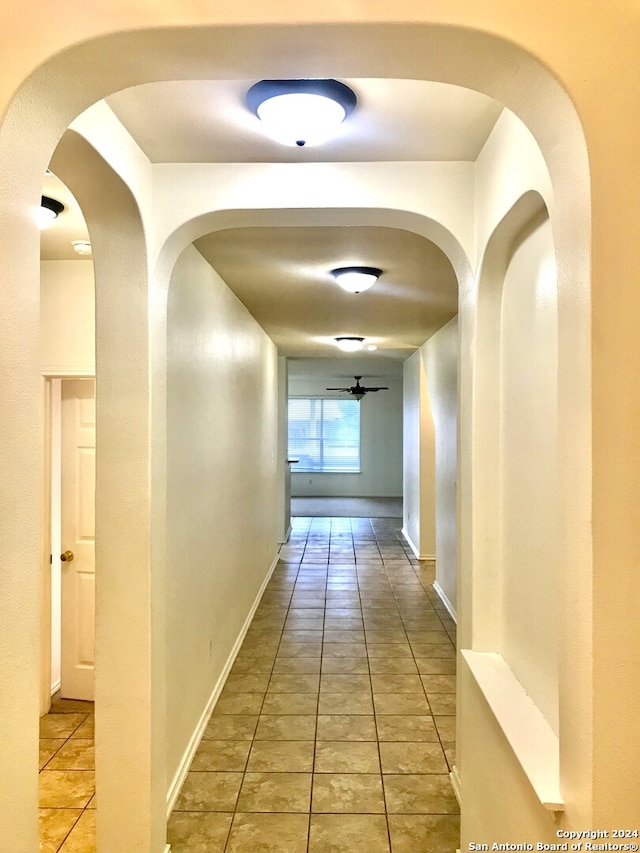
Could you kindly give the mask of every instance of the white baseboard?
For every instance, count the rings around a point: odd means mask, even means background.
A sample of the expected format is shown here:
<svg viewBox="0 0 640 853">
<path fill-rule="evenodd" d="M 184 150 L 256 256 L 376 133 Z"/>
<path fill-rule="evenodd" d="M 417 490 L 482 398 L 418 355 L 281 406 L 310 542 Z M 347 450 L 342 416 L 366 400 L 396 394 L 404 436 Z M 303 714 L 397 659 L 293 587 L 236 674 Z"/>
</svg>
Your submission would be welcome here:
<svg viewBox="0 0 640 853">
<path fill-rule="evenodd" d="M 59 678 L 56 682 L 51 685 L 51 696 L 53 696 L 60 690 L 61 686 L 61 681 Z"/>
<path fill-rule="evenodd" d="M 457 614 L 455 609 L 453 605 L 448 598 L 438 581 L 433 582 L 433 587 L 444 604 L 447 610 L 456 624 L 457 624 Z"/>
<path fill-rule="evenodd" d="M 404 526 L 401 530 L 403 536 L 409 545 L 415 556 L 419 559 L 419 555 L 418 550 Z"/>
<path fill-rule="evenodd" d="M 292 530 L 292 528 L 290 524 L 289 526 L 284 539 L 278 539 L 277 542 L 278 545 L 282 545 L 286 544 L 289 540 Z"/>
<path fill-rule="evenodd" d="M 194 756 L 199 746 L 212 713 L 250 625 L 277 564 L 280 554 L 276 554 L 233 647 L 231 651 L 186 749 L 177 771 L 167 793 L 167 819 L 170 817 Z"/>
<path fill-rule="evenodd" d="M 170 853 L 171 848 L 170 844 L 167 844 L 165 849 L 165 853 Z"/>
<path fill-rule="evenodd" d="M 436 560 L 435 555 L 421 554 L 419 550 L 404 527 L 400 530 L 403 536 L 409 545 L 414 554 L 418 560 L 427 562 L 435 564 Z"/>
<path fill-rule="evenodd" d="M 462 804 L 461 785 L 457 765 L 455 765 L 449 775 L 452 787 L 458 803 L 459 807 L 462 808 Z"/>
</svg>

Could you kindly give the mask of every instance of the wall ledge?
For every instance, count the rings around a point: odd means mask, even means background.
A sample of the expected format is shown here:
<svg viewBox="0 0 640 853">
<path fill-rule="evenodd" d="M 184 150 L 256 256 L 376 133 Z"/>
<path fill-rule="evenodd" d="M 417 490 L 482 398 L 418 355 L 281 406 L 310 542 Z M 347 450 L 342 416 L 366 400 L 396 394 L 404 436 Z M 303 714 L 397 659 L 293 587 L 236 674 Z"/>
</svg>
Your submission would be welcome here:
<svg viewBox="0 0 640 853">
<path fill-rule="evenodd" d="M 521 766 L 542 805 L 548 810 L 554 812 L 564 812 L 564 806 L 560 785 L 559 739 L 502 656 L 496 653 L 461 650 L 462 655 Z"/>
</svg>

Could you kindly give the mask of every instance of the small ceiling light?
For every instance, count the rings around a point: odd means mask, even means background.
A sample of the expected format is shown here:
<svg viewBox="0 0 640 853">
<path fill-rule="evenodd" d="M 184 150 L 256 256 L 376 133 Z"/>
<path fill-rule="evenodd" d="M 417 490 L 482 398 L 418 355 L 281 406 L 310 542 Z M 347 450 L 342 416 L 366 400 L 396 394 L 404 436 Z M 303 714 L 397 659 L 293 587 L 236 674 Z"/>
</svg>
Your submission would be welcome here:
<svg viewBox="0 0 640 853">
<path fill-rule="evenodd" d="M 341 123 L 355 107 L 357 99 L 353 91 L 343 83 L 332 79 L 295 79 L 291 80 L 263 80 L 253 85 L 246 94 L 247 105 L 263 123 L 270 136 L 282 144 L 294 146 L 316 145 L 329 139 Z"/>
<path fill-rule="evenodd" d="M 354 352 L 362 349 L 364 339 L 363 337 L 349 336 L 342 336 L 334 338 L 337 345 L 343 352 Z"/>
<path fill-rule="evenodd" d="M 89 255 L 92 253 L 92 249 L 90 241 L 84 240 L 76 240 L 70 242 L 75 252 L 80 255 Z"/>
<path fill-rule="evenodd" d="M 351 266 L 332 270 L 332 274 L 341 288 L 349 292 L 356 294 L 369 289 L 373 286 L 383 271 L 375 267 L 357 266 Z"/>
<path fill-rule="evenodd" d="M 54 221 L 64 209 L 64 205 L 60 202 L 47 196 L 41 196 L 41 205 L 36 214 L 36 221 L 40 230 L 43 230 L 53 223 Z"/>
</svg>

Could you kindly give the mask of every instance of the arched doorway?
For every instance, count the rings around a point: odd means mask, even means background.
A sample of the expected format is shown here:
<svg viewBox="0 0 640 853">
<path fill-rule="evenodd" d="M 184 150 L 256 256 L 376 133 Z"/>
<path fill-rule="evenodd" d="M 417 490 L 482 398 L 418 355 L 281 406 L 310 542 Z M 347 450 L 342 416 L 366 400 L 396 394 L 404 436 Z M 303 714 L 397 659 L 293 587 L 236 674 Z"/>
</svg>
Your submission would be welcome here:
<svg viewBox="0 0 640 853">
<path fill-rule="evenodd" d="M 15 111 L 8 117 L 5 167 L 15 166 L 13 186 L 22 200 L 19 215 L 15 217 L 16 244 L 7 247 L 7 257 L 14 260 L 19 254 L 15 247 L 28 250 L 30 241 L 33 249 L 33 235 L 21 235 L 26 217 L 26 209 L 30 198 L 37 195 L 36 178 L 38 171 L 46 161 L 56 135 L 60 133 L 83 104 L 71 95 L 64 78 L 71 74 L 71 69 L 61 61 L 39 72 L 34 79 L 30 92 L 24 91 L 24 100 L 17 101 Z M 420 38 L 420 51 L 415 53 L 425 57 L 421 64 L 410 51 L 405 73 L 418 73 L 463 84 L 473 84 L 498 97 L 509 94 L 507 86 L 503 89 L 490 83 L 486 78 L 484 59 L 490 55 L 495 59 L 492 49 L 496 46 L 494 39 L 475 33 L 452 29 L 445 32 L 427 27 L 418 35 L 416 26 L 409 28 L 393 28 L 393 37 L 397 42 L 398 51 L 390 51 L 390 55 L 399 56 L 406 52 L 407 47 L 416 47 L 416 39 Z M 148 643 L 151 623 L 156 614 L 162 626 L 162 574 L 151 576 L 149 550 L 155 555 L 153 541 L 150 546 L 148 536 L 136 537 L 130 532 L 131 538 L 122 539 L 122 529 L 116 530 L 115 524 L 112 530 L 113 538 L 106 537 L 105 559 L 111 549 L 124 546 L 126 551 L 137 537 L 136 557 L 135 562 L 140 570 L 136 577 L 144 589 L 139 589 L 139 597 L 133 596 L 135 614 L 131 615 L 129 640 L 143 639 L 140 655 L 129 675 L 147 686 L 152 674 L 162 667 L 161 630 L 157 638 L 158 645 L 150 653 Z M 126 34 L 105 39 L 103 43 L 91 45 L 91 50 L 85 45 L 79 47 L 72 61 L 83 63 L 83 57 L 94 60 L 103 47 L 112 57 L 118 49 L 117 40 L 121 40 L 120 48 L 146 51 L 152 47 L 155 38 L 161 41 L 164 51 L 153 52 L 159 57 L 162 52 L 162 65 L 157 65 L 150 73 L 149 79 L 180 75 L 179 68 L 188 46 L 210 56 L 212 52 L 211 35 L 205 42 L 200 31 L 173 31 Z M 69 99 L 65 105 L 60 107 L 57 130 L 52 126 L 48 145 L 43 139 L 40 151 L 30 153 L 22 158 L 16 156 L 14 139 L 25 134 L 31 123 L 39 124 L 41 114 L 37 108 L 28 115 L 20 112 L 24 102 L 45 83 L 43 101 L 48 99 L 52 87 Z M 138 839 L 133 844 L 146 844 L 141 839 L 155 837 L 148 843 L 157 845 L 160 833 L 157 827 L 161 810 L 163 780 L 160 773 L 150 773 L 146 778 L 145 791 L 139 795 L 143 802 L 139 810 L 140 826 L 134 827 L 130 824 L 125 831 L 134 833 L 129 837 Z M 155 506 L 153 495 L 150 509 L 148 493 L 149 482 L 154 483 L 153 474 L 149 475 L 149 432 L 146 423 L 141 434 L 136 437 L 143 444 L 141 456 L 144 460 L 143 469 L 129 468 L 128 476 L 132 477 L 132 492 L 144 507 L 144 512 L 138 516 L 138 522 L 142 522 L 142 514 L 152 527 Z M 27 467 L 31 472 L 31 501 L 26 504 L 17 529 L 22 531 L 15 544 L 18 553 L 33 552 L 36 526 L 34 510 L 37 504 L 36 466 Z M 108 368 L 113 371 L 112 376 L 120 375 L 120 369 L 129 374 L 131 394 L 129 401 L 135 398 L 138 415 L 144 420 L 143 411 L 148 415 L 150 410 L 148 376 L 144 371 L 130 373 L 130 364 L 114 361 Z M 118 566 L 118 560 L 114 560 L 114 569 L 106 593 L 113 596 L 104 611 L 107 624 L 113 627 L 117 622 L 115 615 L 120 604 L 118 583 L 131 580 L 124 566 Z M 156 721 L 156 714 L 149 710 L 149 695 L 144 695 L 145 710 L 142 714 L 135 730 L 140 742 L 148 745 L 161 736 L 160 713 Z M 14 366 L 8 386 L 9 394 L 17 394 L 17 399 L 30 399 L 28 388 L 34 389 L 28 378 L 30 373 L 28 364 L 20 364 L 14 359 Z M 18 318 L 18 327 L 24 331 L 32 352 L 35 346 L 36 336 L 33 314 L 22 305 L 12 305 L 7 317 L 8 322 Z M 538 65 L 527 58 L 524 54 L 501 43 L 504 49 L 500 54 L 500 60 L 508 69 L 517 59 L 524 75 L 527 69 L 534 76 L 541 72 Z M 367 56 L 366 48 L 374 48 L 379 38 L 379 31 L 371 32 L 365 27 L 344 27 L 341 31 L 341 37 L 353 44 L 354 36 L 360 42 Z M 7 435 L 21 448 L 36 447 L 37 437 L 34 431 L 24 433 L 18 440 L 16 426 L 23 423 L 24 412 L 20 415 L 12 413 Z M 122 792 L 116 792 L 115 785 L 111 794 L 105 789 L 103 812 L 105 816 L 103 826 L 114 827 L 117 823 L 118 799 L 122 802 Z M 469 393 L 469 377 L 464 370 L 470 370 L 472 361 L 470 329 L 463 324 L 462 352 L 463 356 L 462 395 Z M 123 413 L 114 399 L 113 406 L 104 412 L 107 434 L 117 434 Z M 105 499 L 105 519 L 112 518 L 110 514 L 113 498 L 108 477 L 101 479 L 99 472 L 98 500 Z M 464 523 L 470 516 L 465 514 L 471 508 L 465 507 L 464 500 L 461 513 L 463 534 L 461 551 L 462 565 L 468 568 L 472 565 L 469 542 L 464 539 L 467 528 Z M 25 727 L 15 718 L 17 753 L 30 749 L 31 739 Z M 27 801 L 33 803 L 33 786 L 26 771 L 21 783 L 15 786 L 20 802 Z M 111 90 L 140 81 L 140 77 L 123 69 L 121 75 L 114 70 Z M 19 621 L 13 625 L 10 634 L 12 640 L 23 641 L 28 648 L 30 635 L 28 624 Z M 236 42 L 227 29 L 216 34 L 225 42 L 227 54 L 237 47 L 246 33 L 234 31 Z M 30 679 L 18 674 L 19 667 L 13 666 L 7 674 L 9 678 L 14 677 L 16 686 L 22 684 L 23 698 L 31 696 Z M 474 68 L 473 73 L 467 68 L 457 67 L 457 57 L 466 55 L 465 47 L 472 51 Z M 319 32 L 310 26 L 307 30 L 296 29 L 298 44 L 307 39 L 311 45 Z M 578 167 L 582 181 L 587 182 L 580 140 L 576 137 Z M 574 115 L 566 100 L 560 109 L 565 114 L 567 125 L 575 129 L 577 123 Z M 567 331 L 565 337 L 571 338 L 572 333 L 580 334 L 582 329 L 579 324 L 584 315 L 577 319 L 574 313 L 567 325 L 577 324 Z M 23 262 L 18 259 L 16 269 L 24 269 L 27 280 L 34 277 L 35 269 L 27 260 Z M 571 199 L 560 195 L 557 204 L 565 217 L 570 215 Z M 461 459 L 461 472 L 463 477 L 468 476 L 469 468 L 468 448 L 463 447 Z M 581 446 L 567 464 L 568 468 L 584 463 L 583 453 L 585 448 Z M 564 96 L 549 76 L 542 84 L 562 101 Z M 558 246 L 560 255 L 569 253 L 569 246 L 576 235 L 569 235 L 565 244 L 560 240 Z M 339 57 L 327 57 L 326 62 L 332 65 L 332 75 L 341 71 Z M 463 301 L 469 311 L 473 311 L 473 294 L 468 291 L 463 291 Z M 29 584 L 15 594 L 23 605 L 28 598 Z M 110 330 L 114 336 L 114 340 L 122 340 L 122 330 L 112 326 Z M 97 85 L 93 97 L 98 97 L 110 89 Z M 153 607 L 151 603 L 157 595 L 159 603 L 159 613 L 152 613 Z M 332 52 L 340 53 L 340 39 L 333 43 Z M 119 671 L 118 661 L 112 660 L 113 668 L 112 675 Z M 122 837 L 122 844 L 133 848 L 131 840 Z M 18 394 L 14 384 L 26 379 Z M 147 751 L 142 765 L 150 767 L 149 756 Z M 113 706 L 113 721 L 118 721 L 118 709 Z M 23 672 L 33 675 L 33 668 L 26 665 Z M 140 619 L 139 605 L 143 602 L 144 619 Z M 8 352 L 14 333 L 7 336 Z M 125 250 L 124 257 L 131 260 L 134 255 Z M 567 271 L 561 263 L 561 280 Z M 269 69 L 270 63 L 265 60 L 262 69 Z M 584 534 L 584 528 L 575 534 L 581 538 Z M 152 835 L 148 834 L 149 824 L 153 824 Z M 272 43 L 274 52 L 278 38 L 274 38 Z M 142 280 L 142 271 L 138 268 L 139 277 L 136 281 Z M 143 341 L 139 338 L 135 341 L 141 346 Z M 21 838 L 28 838 L 30 829 Z M 157 495 L 155 500 L 162 501 L 162 496 Z M 251 35 L 259 36 L 258 32 L 252 31 Z M 241 52 L 246 55 L 246 44 Z M 247 73 L 252 72 L 254 68 L 247 68 Z M 421 68 L 413 67 L 416 61 Z M 505 102 L 509 103 L 509 97 L 504 97 Z M 143 522 L 147 533 L 149 527 Z M 98 346 L 100 351 L 101 343 L 99 337 Z M 105 665 L 105 674 L 110 669 Z M 381 71 L 376 63 L 376 71 Z M 30 410 L 33 415 L 33 403 Z M 113 419 L 109 427 L 109 418 Z M 146 357 L 141 360 L 146 364 Z M 9 212 L 10 220 L 13 214 Z"/>
</svg>

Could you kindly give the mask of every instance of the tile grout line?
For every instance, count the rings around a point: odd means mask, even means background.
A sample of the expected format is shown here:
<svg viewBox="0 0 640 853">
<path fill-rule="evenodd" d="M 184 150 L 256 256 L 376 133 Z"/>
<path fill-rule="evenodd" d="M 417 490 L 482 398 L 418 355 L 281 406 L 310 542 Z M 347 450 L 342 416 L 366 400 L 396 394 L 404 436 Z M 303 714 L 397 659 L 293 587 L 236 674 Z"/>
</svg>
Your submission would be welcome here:
<svg viewBox="0 0 640 853">
<path fill-rule="evenodd" d="M 373 688 L 370 659 L 367 651 L 367 661 L 369 672 L 374 720 L 374 724 L 376 729 L 376 742 L 378 753 L 378 757 L 380 772 L 380 776 L 385 814 L 385 819 L 388 844 L 390 853 L 392 849 L 391 833 L 389 819 L 389 815 L 382 763 L 382 758 L 380 746 L 380 734 L 378 726 L 378 715 L 373 694 Z M 379 547 L 378 548 L 383 568 L 387 574 Z M 366 643 L 366 630 L 365 632 L 365 645 Z"/>
<path fill-rule="evenodd" d="M 295 578 L 291 587 L 287 568 L 280 574 L 287 578 L 282 590 L 287 594 L 286 614 L 279 630 L 280 636 L 271 666 L 246 761 L 229 831 L 225 843 L 225 850 L 231 842 L 231 832 L 238 809 L 238 802 L 248 767 L 250 756 L 256 743 L 258 725 L 275 672 L 278 654 L 287 631 L 316 631 L 315 625 L 286 626 L 291 613 L 296 607 L 296 595 L 309 598 L 313 610 L 319 603 L 319 591 L 317 583 L 308 589 L 297 589 L 299 583 L 318 581 L 321 562 L 324 567 L 322 621 L 318 679 L 311 773 L 311 786 L 307 826 L 306 847 L 307 853 L 312 851 L 311 826 L 314 781 L 316 773 L 320 700 L 324 662 L 324 644 L 334 639 L 329 637 L 327 622 L 330 606 L 341 607 L 343 603 L 352 608 L 351 601 L 340 601 L 340 589 L 349 590 L 353 578 L 358 597 L 361 628 L 366 655 L 369 689 L 371 699 L 387 832 L 387 842 L 391 851 L 391 835 L 380 746 L 379 722 L 373 695 L 373 674 L 371 670 L 370 643 L 388 644 L 400 641 L 384 623 L 376 623 L 376 610 L 393 612 L 402 628 L 402 644 L 408 645 L 412 662 L 420 680 L 420 692 L 425 698 L 429 716 L 435 729 L 438 744 L 447 762 L 441 734 L 436 725 L 429 695 L 417 664 L 416 654 L 410 635 L 432 629 L 419 626 L 407 628 L 414 614 L 407 613 L 409 590 L 404 584 L 410 566 L 413 579 L 419 583 L 421 602 L 428 613 L 437 613 L 414 566 L 405 551 L 405 565 L 394 563 L 401 558 L 392 550 L 388 532 L 376 533 L 369 519 L 368 523 L 374 534 L 374 539 L 363 538 L 360 546 L 368 550 L 374 540 L 378 557 L 367 552 L 359 563 L 352 518 L 350 521 L 350 556 L 343 553 L 346 540 L 344 529 L 331 521 L 329 527 L 313 530 L 310 525 L 304 533 L 304 546 L 290 563 L 283 563 L 282 567 L 295 568 Z M 366 625 L 370 620 L 364 618 L 369 613 L 375 626 L 368 631 Z M 340 632 L 339 621 L 333 624 L 331 631 Z M 384 600 L 393 601 L 394 611 L 387 607 Z M 369 815 L 377 812 L 361 811 L 353 814 Z M 336 573 L 332 572 L 332 559 L 336 559 Z M 363 602 L 363 593 L 370 599 L 366 607 Z M 341 630 L 352 632 L 356 630 L 350 625 Z M 438 620 L 442 628 L 447 630 L 438 612 Z M 430 815 L 450 813 L 431 810 Z M 383 577 L 385 583 L 384 588 L 378 583 Z M 329 587 L 333 581 L 337 584 L 332 591 Z M 272 812 L 272 814 L 289 814 L 289 812 Z M 360 773 L 354 769 L 346 773 Z M 430 775 L 422 771 L 418 775 Z M 403 815 L 413 813 L 397 812 Z M 341 642 L 350 642 L 343 638 Z M 330 591 L 333 599 L 329 600 Z"/>
<path fill-rule="evenodd" d="M 256 727 L 254 730 L 244 767 L 238 790 L 226 840 L 224 846 L 224 851 L 227 850 L 231 837 L 236 816 L 238 813 L 238 804 L 246 776 L 249 761 L 256 739 L 256 735 L 265 701 L 271 679 L 277 658 L 279 648 L 282 642 L 282 636 L 288 615 L 291 608 L 291 602 L 295 585 L 295 580 L 287 607 L 287 613 L 282 627 L 280 631 L 280 637 L 269 673 L 269 678 L 267 682 L 267 688 L 265 689 L 257 716 Z M 262 605 L 262 601 L 254 614 L 254 620 Z M 296 579 L 299 571 L 299 568 L 296 574 Z M 253 624 L 253 619 L 252 624 L 248 627 L 251 628 Z M 271 579 L 267 587 L 271 584 Z"/>
</svg>

